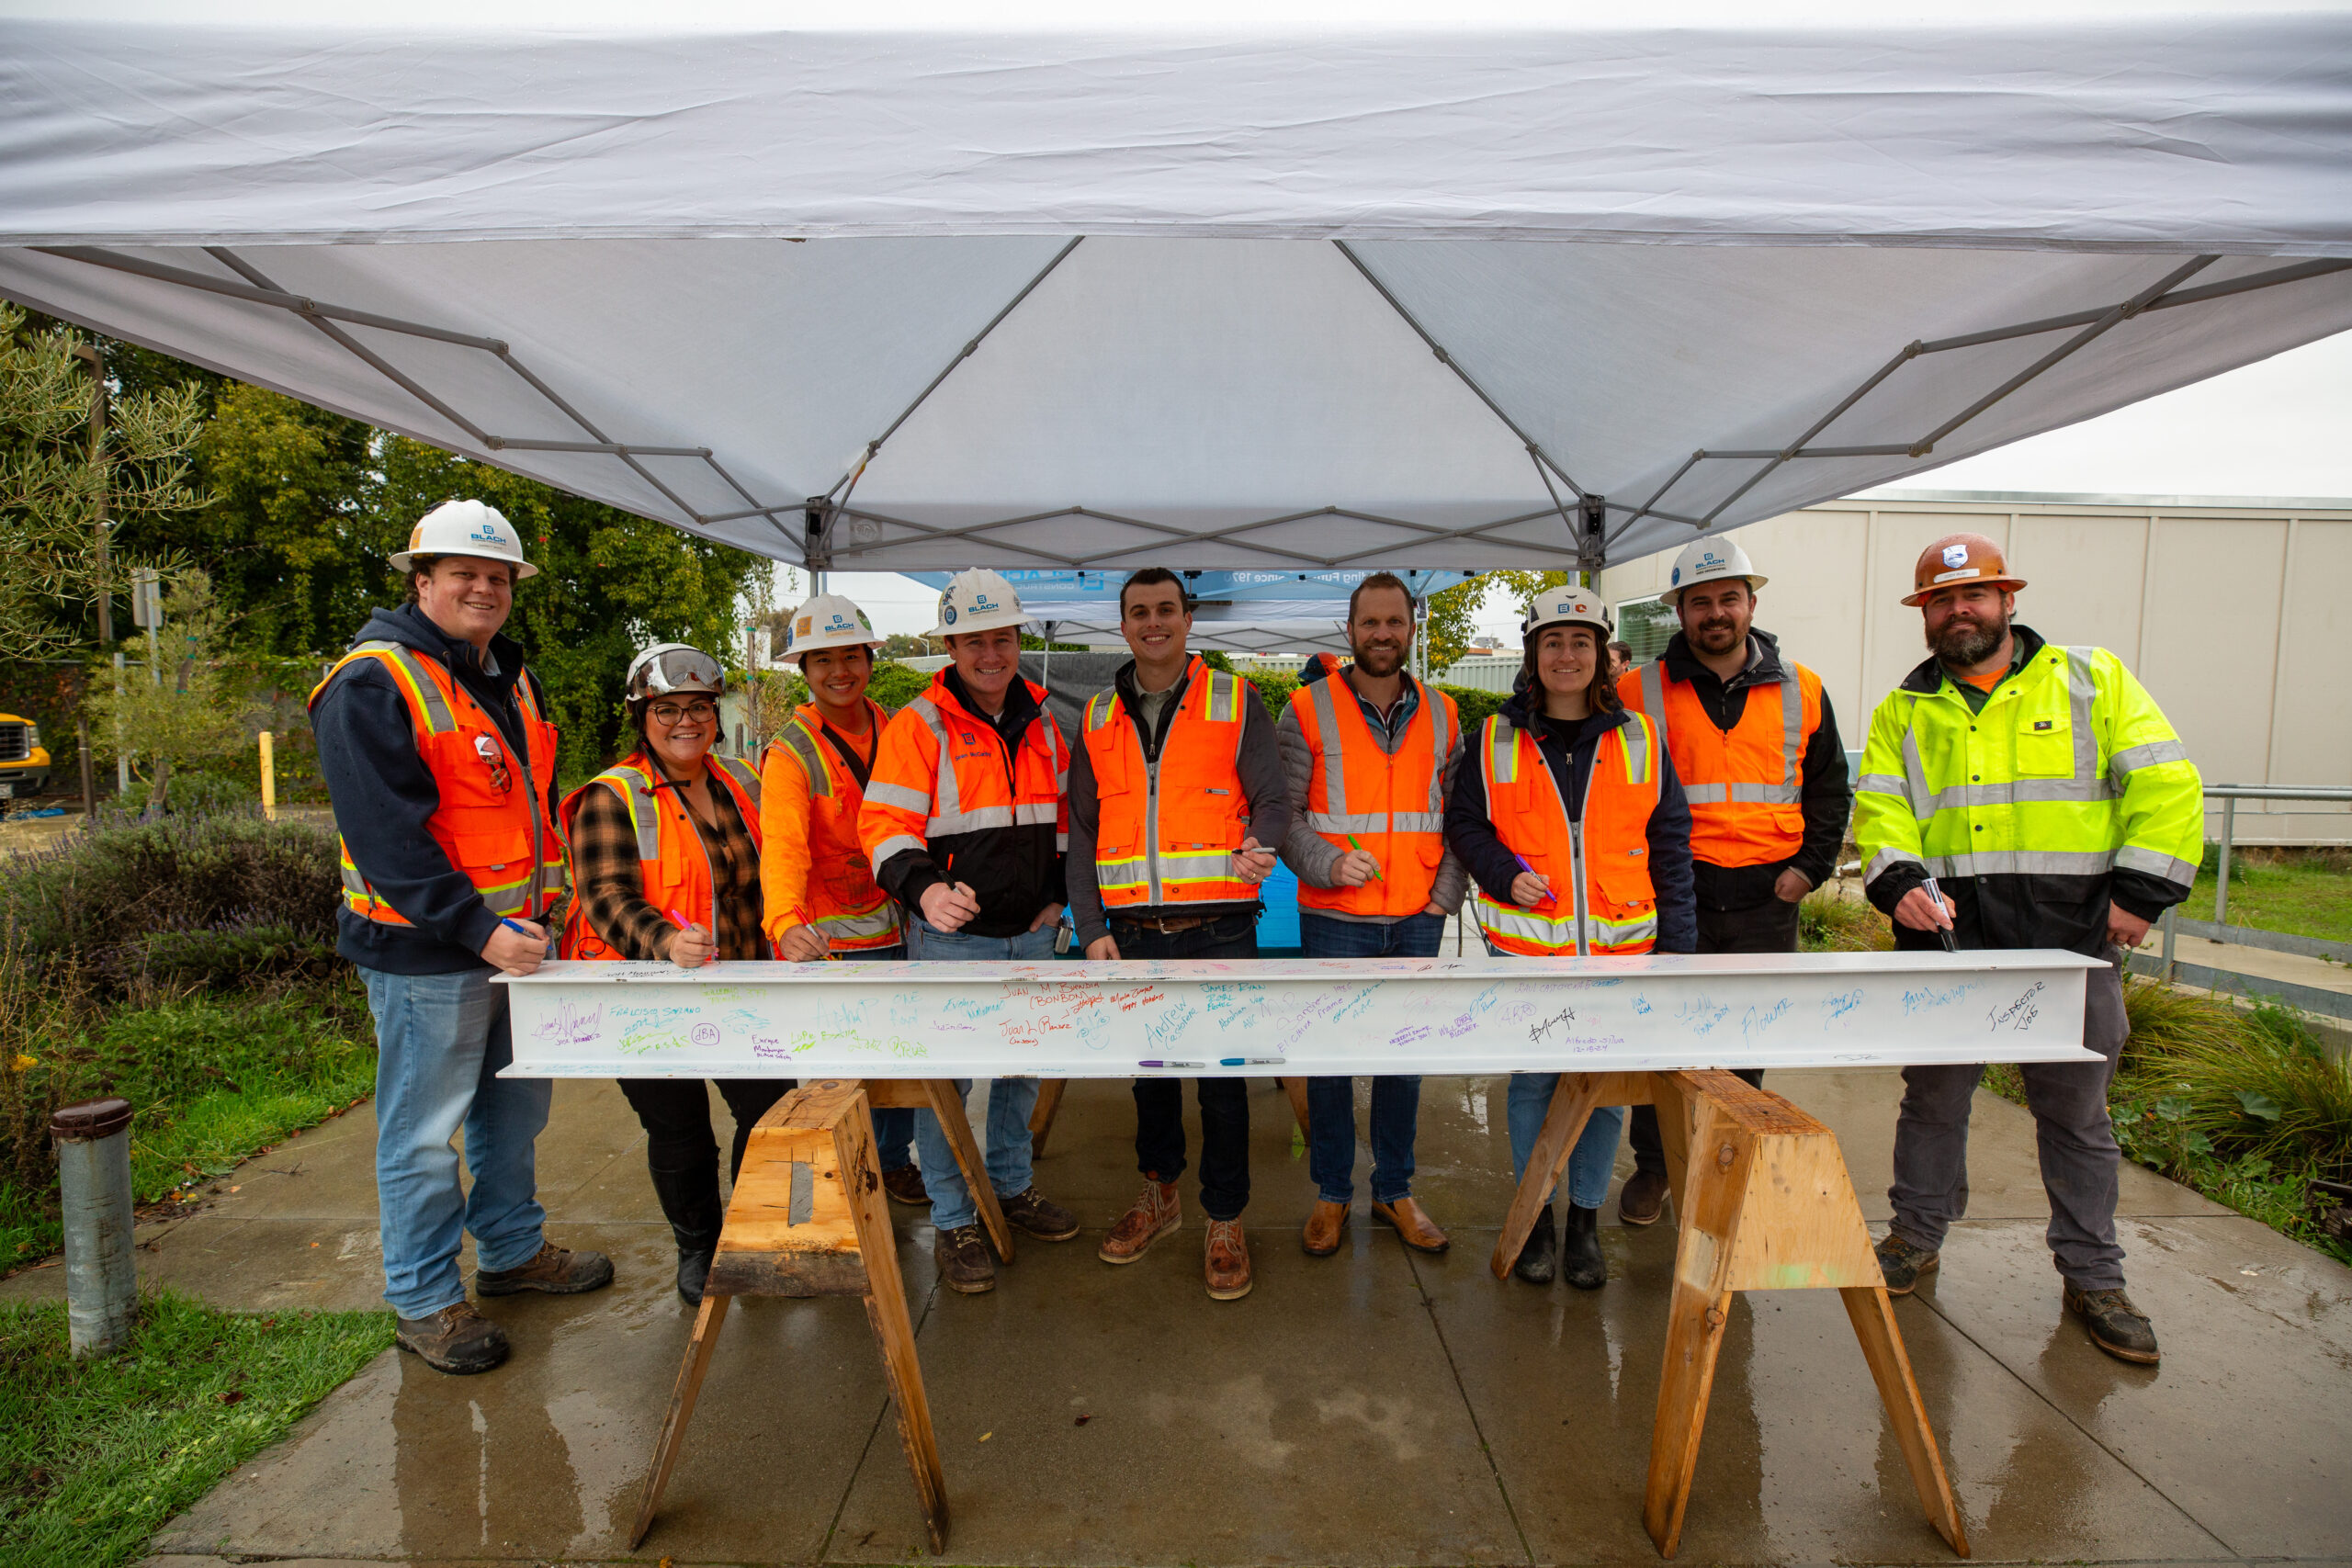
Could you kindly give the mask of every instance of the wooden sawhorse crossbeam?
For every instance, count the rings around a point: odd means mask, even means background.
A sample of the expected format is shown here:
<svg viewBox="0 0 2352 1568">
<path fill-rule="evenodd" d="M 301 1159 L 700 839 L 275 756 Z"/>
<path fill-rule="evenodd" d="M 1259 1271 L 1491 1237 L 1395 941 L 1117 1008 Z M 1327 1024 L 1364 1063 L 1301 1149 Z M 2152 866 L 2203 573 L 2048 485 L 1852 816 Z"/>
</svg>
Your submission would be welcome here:
<svg viewBox="0 0 2352 1568">
<path fill-rule="evenodd" d="M 862 1295 L 876 1339 L 899 1431 L 934 1553 L 944 1549 L 949 1517 L 943 1473 L 914 1344 L 913 1327 L 872 1139 L 869 1108 L 928 1109 L 938 1116 L 999 1257 L 1008 1262 L 1013 1255 L 1010 1233 L 972 1135 L 961 1097 L 949 1080 L 824 1080 L 790 1091 L 752 1129 L 673 1397 L 653 1455 L 630 1540 L 634 1551 L 648 1534 L 676 1459 L 729 1303 L 735 1295 Z"/>
<path fill-rule="evenodd" d="M 1929 1521 L 1960 1556 L 1968 1556 L 1964 1529 L 1895 1321 L 1879 1265 L 1835 1136 L 1826 1127 L 1777 1094 L 1749 1086 L 1725 1071 L 1562 1074 L 1490 1264 L 1498 1278 L 1507 1277 L 1595 1108 L 1656 1103 L 1680 1232 L 1645 1503 L 1645 1526 L 1662 1556 L 1671 1558 L 1678 1548 L 1723 1335 L 1735 1291 L 1838 1288 Z"/>
</svg>

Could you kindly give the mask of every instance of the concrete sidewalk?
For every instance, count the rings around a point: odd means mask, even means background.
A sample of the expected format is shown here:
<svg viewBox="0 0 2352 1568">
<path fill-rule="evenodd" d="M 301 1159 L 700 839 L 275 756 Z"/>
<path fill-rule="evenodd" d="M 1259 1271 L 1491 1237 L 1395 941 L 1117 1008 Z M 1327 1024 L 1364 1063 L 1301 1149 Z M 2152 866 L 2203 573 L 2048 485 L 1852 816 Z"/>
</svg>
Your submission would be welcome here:
<svg viewBox="0 0 2352 1568">
<path fill-rule="evenodd" d="M 1312 1194 L 1278 1093 L 1254 1093 L 1253 1296 L 1212 1303 L 1200 1288 L 1200 1218 L 1188 1180 L 1186 1224 L 1134 1268 L 1105 1268 L 1092 1249 L 1134 1191 L 1131 1102 L 1123 1083 L 1073 1084 L 1038 1180 L 1091 1226 L 1064 1247 L 1025 1241 L 995 1294 L 966 1299 L 935 1291 L 922 1211 L 895 1210 L 955 1517 L 947 1562 L 1000 1564 L 1435 1564 L 1657 1562 L 1638 1521 L 1675 1245 L 1670 1229 L 1603 1231 L 1615 1280 L 1595 1294 L 1494 1281 L 1484 1263 L 1510 1193 L 1499 1078 L 1425 1083 L 1418 1190 L 1457 1243 L 1444 1258 L 1412 1256 L 1361 1213 L 1340 1258 L 1307 1259 L 1295 1239 Z M 2156 1320 L 2168 1359 L 2156 1371 L 2109 1360 L 2059 1311 L 2029 1117 L 1988 1093 L 1977 1099 L 1972 1213 L 1928 1284 L 1897 1310 L 1980 1561 L 2216 1562 L 2343 1559 L 2352 1534 L 2352 1273 L 2173 1184 L 2127 1166 L 2122 1201 L 2133 1294 Z M 248 1561 L 470 1562 L 616 1561 L 690 1321 L 669 1287 L 671 1247 L 645 1179 L 641 1134 L 610 1085 L 562 1083 L 540 1156 L 556 1239 L 613 1253 L 620 1282 L 588 1298 L 492 1301 L 518 1350 L 497 1372 L 452 1380 L 390 1351 L 163 1533 L 154 1562 L 187 1568 Z M 688 1563 L 917 1562 L 922 1534 L 865 1316 L 855 1301 L 748 1300 L 729 1318 L 666 1506 L 639 1560 Z M 1834 1292 L 1746 1296 L 1727 1330 L 1680 1562 L 1952 1562 L 1924 1521 Z M 248 1164 L 199 1214 L 141 1231 L 143 1276 L 242 1309 L 374 1305 L 378 1281 L 368 1117 L 358 1111 Z M 1871 1219 L 1883 1220 L 1897 1078 L 1876 1072 L 1781 1072 L 1770 1082 L 1838 1129 Z M 0 1283 L 0 1298 L 57 1292 L 54 1268 Z"/>
</svg>

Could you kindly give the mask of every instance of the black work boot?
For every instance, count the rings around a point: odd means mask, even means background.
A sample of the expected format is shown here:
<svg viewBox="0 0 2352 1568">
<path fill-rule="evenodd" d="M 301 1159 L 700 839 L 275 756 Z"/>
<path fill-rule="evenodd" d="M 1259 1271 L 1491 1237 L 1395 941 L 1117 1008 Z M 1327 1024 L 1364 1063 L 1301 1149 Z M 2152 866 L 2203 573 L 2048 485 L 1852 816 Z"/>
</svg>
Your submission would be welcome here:
<svg viewBox="0 0 2352 1568">
<path fill-rule="evenodd" d="M 1606 1261 L 1597 1239 L 1598 1209 L 1577 1206 L 1571 1202 L 1563 1229 L 1561 1247 L 1561 1271 L 1567 1283 L 1579 1290 L 1597 1290 L 1606 1283 L 1609 1278 Z"/>
<path fill-rule="evenodd" d="M 416 1354 L 429 1366 L 447 1374 L 466 1375 L 490 1371 L 506 1359 L 511 1348 L 503 1329 L 481 1316 L 470 1302 L 461 1301 L 424 1317 L 396 1319 L 396 1343 L 401 1349 Z"/>
<path fill-rule="evenodd" d="M 1535 1285 L 1548 1285 L 1555 1279 L 1558 1258 L 1557 1242 L 1553 1211 L 1548 1205 L 1540 1212 L 1511 1270 L 1519 1280 Z"/>
<path fill-rule="evenodd" d="M 1939 1264 L 1939 1251 L 1923 1248 L 1890 1230 L 1887 1236 L 1877 1244 L 1874 1250 L 1890 1295 L 1901 1296 L 1912 1293 L 1921 1277 L 1937 1269 Z"/>
<path fill-rule="evenodd" d="M 675 1282 L 680 1298 L 688 1305 L 699 1305 L 723 1223 L 724 1212 L 719 1197 L 715 1161 L 681 1170 L 650 1169 L 652 1184 L 673 1231 L 678 1252 Z"/>
<path fill-rule="evenodd" d="M 2064 1304 L 2082 1320 L 2093 1342 L 2106 1354 L 2135 1364 L 2154 1365 L 2160 1360 L 2160 1351 L 2149 1319 L 2136 1308 L 2121 1289 L 2086 1291 L 2068 1281 L 2064 1290 Z"/>
</svg>

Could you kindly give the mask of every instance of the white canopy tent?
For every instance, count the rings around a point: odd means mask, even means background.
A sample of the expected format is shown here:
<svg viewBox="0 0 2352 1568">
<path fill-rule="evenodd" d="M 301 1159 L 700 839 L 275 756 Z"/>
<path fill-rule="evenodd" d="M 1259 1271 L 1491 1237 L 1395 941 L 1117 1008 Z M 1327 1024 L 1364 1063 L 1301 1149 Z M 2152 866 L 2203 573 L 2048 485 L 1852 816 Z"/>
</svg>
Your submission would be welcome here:
<svg viewBox="0 0 2352 1568">
<path fill-rule="evenodd" d="M 353 23 L 0 20 L 0 295 L 713 538 L 823 570 L 1229 568 L 1596 566 L 1888 480 L 2169 389 L 2352 324 L 2352 17 L 2119 11 L 2090 20 L 1722 29 L 1562 25 L 1551 31 L 1182 37 L 690 31 L 402 30 L 399 8 L 362 5 Z"/>
</svg>

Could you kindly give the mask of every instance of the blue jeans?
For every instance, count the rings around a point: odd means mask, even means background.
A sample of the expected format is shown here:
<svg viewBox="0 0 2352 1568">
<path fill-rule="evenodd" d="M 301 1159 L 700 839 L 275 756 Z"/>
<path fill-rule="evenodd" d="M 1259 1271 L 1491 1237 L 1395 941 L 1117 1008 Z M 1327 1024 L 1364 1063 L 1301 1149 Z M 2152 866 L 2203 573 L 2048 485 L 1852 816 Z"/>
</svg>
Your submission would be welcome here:
<svg viewBox="0 0 2352 1568">
<path fill-rule="evenodd" d="M 983 1140 L 984 1163 L 991 1186 L 1001 1200 L 1018 1196 L 1032 1185 L 1032 1144 L 1027 1123 L 1038 1098 L 1039 1085 L 1035 1077 L 991 1079 L 989 1113 Z M 931 1223 L 941 1232 L 977 1223 L 978 1208 L 935 1114 L 925 1111 L 913 1112 L 916 1160 L 932 1203 Z M 940 931 L 919 920 L 914 950 L 922 961 L 1042 961 L 1053 958 L 1056 930 L 1052 926 L 1010 938 L 988 938 Z M 955 1080 L 959 1095 L 968 1095 L 972 1080 Z"/>
<path fill-rule="evenodd" d="M 1415 1168 L 1414 1156 L 1420 1077 L 1392 1075 L 1374 1077 L 1369 1128 L 1373 1156 L 1371 1189 L 1374 1201 L 1392 1202 L 1409 1194 Z M 1436 956 L 1444 927 L 1444 917 L 1423 913 L 1391 922 L 1351 922 L 1302 909 L 1299 919 L 1302 945 L 1306 957 Z M 1351 1078 L 1317 1076 L 1307 1079 L 1309 1109 L 1309 1172 L 1323 1201 L 1351 1202 L 1356 1140 Z"/>
<path fill-rule="evenodd" d="M 1598 1209 L 1607 1198 L 1627 1107 L 1596 1107 L 1571 1154 L 1566 1171 L 1566 1183 L 1572 1204 L 1582 1209 Z M 1516 1179 L 1522 1178 L 1549 1108 L 1559 1074 L 1513 1073 L 1509 1082 L 1507 1119 Z M 1547 1204 L 1557 1196 L 1557 1188 L 1546 1196 Z"/>
<path fill-rule="evenodd" d="M 872 1110 L 871 1113 L 878 1168 L 887 1172 L 913 1164 L 912 1145 L 916 1113 L 910 1107 Z M 838 954 L 841 961 L 903 961 L 910 955 L 904 943 L 891 946 Z"/>
<path fill-rule="evenodd" d="M 505 1270 L 529 1262 L 541 1247 L 544 1212 L 536 1197 L 535 1140 L 548 1120 L 551 1080 L 496 1077 L 513 1059 L 507 995 L 488 968 L 453 974 L 408 976 L 360 968 L 379 1037 L 377 1175 L 387 1302 L 403 1317 L 421 1318 L 467 1299 L 458 1261 L 462 1232 L 474 1235 L 480 1270 Z M 462 1191 L 453 1138 L 462 1125 L 471 1192 Z"/>
</svg>

